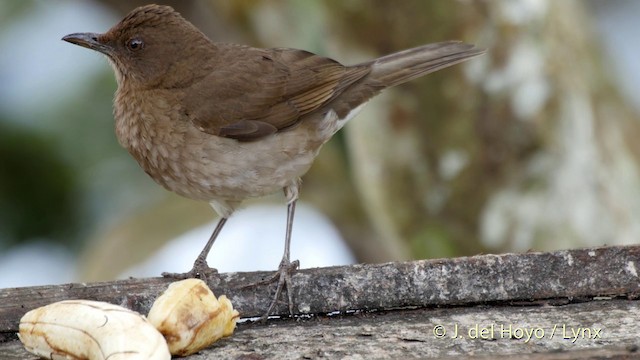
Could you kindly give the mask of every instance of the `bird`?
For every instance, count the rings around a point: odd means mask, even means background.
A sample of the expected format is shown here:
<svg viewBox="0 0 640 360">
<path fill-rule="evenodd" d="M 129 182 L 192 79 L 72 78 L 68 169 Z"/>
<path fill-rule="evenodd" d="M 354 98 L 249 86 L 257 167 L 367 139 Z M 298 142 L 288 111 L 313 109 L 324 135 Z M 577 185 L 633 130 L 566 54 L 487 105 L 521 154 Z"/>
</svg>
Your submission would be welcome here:
<svg viewBox="0 0 640 360">
<path fill-rule="evenodd" d="M 117 82 L 114 103 L 115 132 L 119 142 L 153 180 L 168 190 L 188 198 L 208 202 L 220 218 L 212 234 L 188 273 L 162 275 L 205 278 L 216 272 L 205 260 L 227 220 L 244 200 L 283 191 L 287 205 L 285 245 L 282 259 L 274 276 L 259 284 L 277 283 L 276 290 L 265 317 L 270 315 L 283 290 L 287 289 L 290 315 L 294 313 L 290 278 L 300 264 L 290 259 L 291 233 L 302 177 L 308 171 L 323 145 L 360 111 L 369 100 L 385 89 L 481 55 L 486 50 L 458 41 L 446 41 L 419 46 L 353 65 L 344 65 L 335 60 L 303 50 L 288 48 L 261 48 L 229 43 L 214 42 L 171 7 L 153 4 L 137 7 L 105 33 L 75 33 L 64 36 L 63 40 L 104 54 L 113 68 Z"/>
</svg>

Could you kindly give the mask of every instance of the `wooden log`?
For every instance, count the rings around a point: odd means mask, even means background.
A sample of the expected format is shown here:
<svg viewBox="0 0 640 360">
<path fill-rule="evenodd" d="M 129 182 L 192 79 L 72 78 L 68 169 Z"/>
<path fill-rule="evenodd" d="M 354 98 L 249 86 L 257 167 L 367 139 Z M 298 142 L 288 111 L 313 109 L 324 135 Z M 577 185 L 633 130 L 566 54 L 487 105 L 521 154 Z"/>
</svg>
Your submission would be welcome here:
<svg viewBox="0 0 640 360">
<path fill-rule="evenodd" d="M 531 302 L 547 299 L 562 299 L 591 298 L 597 296 L 637 296 L 640 292 L 639 270 L 640 264 L 640 246 L 618 246 L 542 253 L 534 252 L 519 254 L 485 255 L 448 259 L 422 260 L 399 263 L 372 264 L 306 269 L 294 274 L 292 288 L 296 314 L 319 314 L 352 310 L 382 310 L 440 305 L 459 305 L 506 301 Z M 146 314 L 156 297 L 167 287 L 171 280 L 162 278 L 146 278 L 97 283 L 78 283 L 61 285 L 0 289 L 0 332 L 16 332 L 19 318 L 28 310 L 54 302 L 67 299 L 86 299 L 110 302 Z M 226 294 L 244 317 L 261 316 L 268 307 L 274 287 L 241 288 L 246 285 L 270 277 L 272 272 L 249 272 L 245 273 L 225 273 L 209 281 L 209 285 L 217 295 Z M 288 315 L 287 305 L 283 303 L 275 308 L 275 315 Z"/>
<path fill-rule="evenodd" d="M 236 335 L 193 358 L 206 359 L 209 353 L 221 358 L 246 355 L 266 347 L 278 358 L 318 357 L 323 351 L 332 357 L 339 356 L 338 350 L 367 355 L 366 348 L 398 351 L 415 350 L 414 357 L 461 355 L 460 349 L 479 351 L 487 347 L 496 350 L 499 344 L 510 343 L 502 339 L 471 339 L 467 332 L 477 324 L 480 330 L 492 324 L 526 328 L 542 328 L 546 335 L 558 324 L 564 326 L 565 331 L 598 327 L 607 329 L 610 342 L 591 336 L 588 346 L 558 345 L 572 342 L 564 338 L 558 342 L 543 339 L 501 354 L 520 354 L 538 351 L 600 351 L 634 352 L 640 315 L 638 268 L 640 264 L 640 246 L 618 246 L 542 253 L 487 255 L 459 258 L 307 269 L 294 274 L 292 287 L 296 315 L 307 315 L 312 321 L 273 321 L 267 326 L 241 324 Z M 30 309 L 65 299 L 93 299 L 119 304 L 146 314 L 157 295 L 165 289 L 170 279 L 151 278 L 87 284 L 73 284 L 5 289 L 0 290 L 0 333 L 5 333 L 5 340 L 15 339 L 19 318 Z M 210 278 L 209 285 L 217 295 L 227 294 L 244 318 L 262 315 L 270 303 L 273 287 L 241 288 L 245 285 L 270 276 L 271 272 L 220 274 L 219 278 Z M 454 325 L 468 334 L 462 339 L 443 340 L 434 335 L 434 327 L 441 323 L 450 335 Z M 14 340 L 0 346 L 0 355 L 20 348 Z M 346 330 L 345 337 L 364 345 L 356 348 L 339 339 Z M 290 350 L 297 342 L 302 342 L 311 353 Z M 283 303 L 276 307 L 276 315 L 287 315 L 287 305 Z M 409 356 L 402 352 L 388 352 L 389 356 Z M 329 313 L 357 315 L 353 316 L 322 316 Z M 378 345 L 366 345 L 368 340 Z M 273 356 L 263 354 L 256 358 Z"/>
</svg>

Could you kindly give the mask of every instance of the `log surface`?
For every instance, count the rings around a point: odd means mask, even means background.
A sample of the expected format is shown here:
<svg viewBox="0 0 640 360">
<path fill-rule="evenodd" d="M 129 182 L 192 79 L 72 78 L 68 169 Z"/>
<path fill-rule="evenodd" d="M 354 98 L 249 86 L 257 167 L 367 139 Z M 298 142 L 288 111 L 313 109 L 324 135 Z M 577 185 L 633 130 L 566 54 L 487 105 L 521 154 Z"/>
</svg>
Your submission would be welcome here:
<svg viewBox="0 0 640 360">
<path fill-rule="evenodd" d="M 439 357 L 475 353 L 495 356 L 526 355 L 534 359 L 542 353 L 559 358 L 586 358 L 608 354 L 629 354 L 637 351 L 640 314 L 638 268 L 640 264 L 640 246 L 619 246 L 541 253 L 486 255 L 460 258 L 322 268 L 301 270 L 293 276 L 293 294 L 296 314 L 310 317 L 305 320 L 273 320 L 265 326 L 250 323 L 240 324 L 235 335 L 192 357 L 196 359 L 249 357 L 256 358 L 304 358 L 356 356 L 371 357 Z M 15 339 L 19 319 L 28 310 L 57 301 L 76 298 L 105 301 L 121 305 L 146 314 L 155 299 L 171 281 L 160 277 L 87 284 L 74 284 L 4 289 L 0 289 L 0 333 L 6 342 L 0 345 L 0 359 L 30 359 Z M 219 278 L 210 278 L 209 285 L 217 295 L 227 294 L 244 318 L 262 315 L 269 304 L 274 287 L 240 288 L 245 285 L 270 276 L 271 272 L 220 274 Z M 285 302 L 276 307 L 276 314 L 287 315 Z M 441 324 L 446 333 L 441 339 L 433 330 Z M 481 333 L 474 339 L 469 333 L 474 327 Z M 482 339 L 483 329 L 491 329 L 491 336 Z M 450 338 L 456 326 L 462 337 Z M 578 336 L 574 342 L 566 337 L 576 332 Z M 322 316 L 329 313 L 339 313 L 348 315 Z M 538 332 L 528 336 L 527 329 Z"/>
</svg>

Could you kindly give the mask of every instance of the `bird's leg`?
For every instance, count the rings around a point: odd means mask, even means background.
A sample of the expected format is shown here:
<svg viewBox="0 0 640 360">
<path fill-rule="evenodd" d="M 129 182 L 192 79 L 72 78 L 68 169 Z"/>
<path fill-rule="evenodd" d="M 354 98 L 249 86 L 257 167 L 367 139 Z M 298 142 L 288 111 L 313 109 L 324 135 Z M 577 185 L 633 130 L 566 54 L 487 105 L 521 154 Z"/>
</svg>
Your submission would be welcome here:
<svg viewBox="0 0 640 360">
<path fill-rule="evenodd" d="M 199 278 L 206 282 L 209 275 L 217 274 L 217 270 L 208 266 L 206 259 L 216 239 L 227 220 L 227 217 L 222 217 L 219 221 L 217 225 L 204 248 L 198 256 L 195 261 L 192 269 L 185 273 L 162 273 L 163 277 L 178 279 Z"/>
<path fill-rule="evenodd" d="M 290 315 L 293 315 L 293 301 L 292 292 L 290 288 L 291 280 L 291 276 L 299 267 L 299 261 L 297 260 L 290 262 L 290 247 L 292 226 L 295 210 L 296 200 L 289 203 L 288 208 L 287 224 L 285 240 L 285 250 L 277 271 L 272 277 L 265 280 L 247 285 L 242 288 L 244 288 L 270 284 L 277 281 L 277 285 L 275 295 L 267 311 L 260 319 L 262 321 L 266 321 L 268 317 L 277 303 L 281 294 L 286 286 L 287 291 L 289 310 Z"/>
<path fill-rule="evenodd" d="M 292 283 L 291 276 L 299 267 L 299 260 L 290 261 L 290 248 L 292 228 L 295 211 L 296 202 L 298 197 L 298 192 L 299 180 L 284 189 L 286 197 L 288 198 L 287 224 L 286 228 L 284 253 L 276 273 L 271 278 L 244 286 L 243 288 L 253 287 L 261 285 L 265 285 L 277 282 L 275 295 L 266 313 L 261 317 L 261 321 L 266 321 L 277 303 L 281 294 L 286 286 L 287 292 L 289 311 L 290 315 L 293 315 L 293 310 L 294 306 L 292 289 L 290 288 Z"/>
</svg>

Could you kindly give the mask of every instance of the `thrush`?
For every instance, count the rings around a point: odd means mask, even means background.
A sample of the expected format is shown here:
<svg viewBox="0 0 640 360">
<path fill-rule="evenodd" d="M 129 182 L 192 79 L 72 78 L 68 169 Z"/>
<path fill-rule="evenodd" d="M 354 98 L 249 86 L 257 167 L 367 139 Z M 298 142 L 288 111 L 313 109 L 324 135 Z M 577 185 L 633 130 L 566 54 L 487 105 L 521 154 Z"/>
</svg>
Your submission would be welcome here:
<svg viewBox="0 0 640 360">
<path fill-rule="evenodd" d="M 484 50 L 465 43 L 453 41 L 430 44 L 402 51 L 351 66 L 345 66 L 334 60 L 302 50 L 286 48 L 265 49 L 227 43 L 214 43 L 170 6 L 146 5 L 135 9 L 105 33 L 76 33 L 65 36 L 62 40 L 103 53 L 112 65 L 118 84 L 114 102 L 115 131 L 118 139 L 148 175 L 165 188 L 187 198 L 207 201 L 220 216 L 217 226 L 190 271 L 183 275 L 190 277 L 205 277 L 213 271 L 207 264 L 207 255 L 225 223 L 243 200 L 283 190 L 288 204 L 284 253 L 275 276 L 264 283 L 277 281 L 276 291 L 266 316 L 270 314 L 283 290 L 287 289 L 290 313 L 293 314 L 292 292 L 287 285 L 299 262 L 290 260 L 291 229 L 302 176 L 306 173 L 323 145 L 364 107 L 370 99 L 385 89 L 483 54 Z"/>
</svg>

